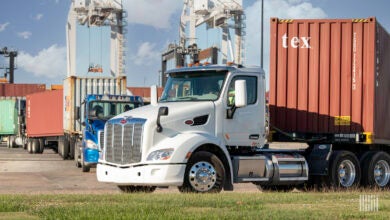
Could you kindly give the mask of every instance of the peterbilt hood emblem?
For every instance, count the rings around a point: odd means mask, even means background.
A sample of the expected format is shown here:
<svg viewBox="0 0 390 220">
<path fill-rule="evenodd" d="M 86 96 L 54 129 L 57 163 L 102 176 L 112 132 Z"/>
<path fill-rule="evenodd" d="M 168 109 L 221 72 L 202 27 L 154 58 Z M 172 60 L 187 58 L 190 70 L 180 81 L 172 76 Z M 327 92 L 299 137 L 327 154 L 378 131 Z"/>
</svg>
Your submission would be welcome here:
<svg viewBox="0 0 390 220">
<path fill-rule="evenodd" d="M 122 124 L 126 124 L 128 120 L 132 118 L 131 116 L 125 116 L 124 118 L 120 120 L 121 125 Z"/>
</svg>

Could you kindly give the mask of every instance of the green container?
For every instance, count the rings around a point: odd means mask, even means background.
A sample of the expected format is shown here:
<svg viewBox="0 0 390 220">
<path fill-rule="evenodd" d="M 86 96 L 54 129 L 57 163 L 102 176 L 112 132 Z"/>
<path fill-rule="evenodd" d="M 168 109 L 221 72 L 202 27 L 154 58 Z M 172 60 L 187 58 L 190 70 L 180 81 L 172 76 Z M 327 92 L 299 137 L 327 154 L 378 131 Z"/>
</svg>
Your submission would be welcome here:
<svg viewBox="0 0 390 220">
<path fill-rule="evenodd" d="M 18 114 L 17 105 L 17 100 L 15 99 L 0 99 L 0 135 L 13 135 L 17 133 Z"/>
</svg>

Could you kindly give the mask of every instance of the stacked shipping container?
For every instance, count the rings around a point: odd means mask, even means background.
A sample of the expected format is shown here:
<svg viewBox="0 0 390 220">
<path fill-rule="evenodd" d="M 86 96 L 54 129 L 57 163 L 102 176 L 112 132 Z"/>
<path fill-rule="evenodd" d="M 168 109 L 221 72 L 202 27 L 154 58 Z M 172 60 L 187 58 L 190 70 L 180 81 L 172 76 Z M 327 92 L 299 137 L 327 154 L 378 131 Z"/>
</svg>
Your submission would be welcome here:
<svg viewBox="0 0 390 220">
<path fill-rule="evenodd" d="M 286 132 L 311 133 L 361 133 L 366 132 L 374 138 L 376 142 L 390 142 L 390 127 L 389 123 L 390 119 L 390 102 L 389 98 L 390 90 L 390 36 L 374 18 L 362 19 L 355 19 L 295 20 L 271 18 L 271 25 L 270 90 L 270 109 L 271 125 Z"/>
</svg>

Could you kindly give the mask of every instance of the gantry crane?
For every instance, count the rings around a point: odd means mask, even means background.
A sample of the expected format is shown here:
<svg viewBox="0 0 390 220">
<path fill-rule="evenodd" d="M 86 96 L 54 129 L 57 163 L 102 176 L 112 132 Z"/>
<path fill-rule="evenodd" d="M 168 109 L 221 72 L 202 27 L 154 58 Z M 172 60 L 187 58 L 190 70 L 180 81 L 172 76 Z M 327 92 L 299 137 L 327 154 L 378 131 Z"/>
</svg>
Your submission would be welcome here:
<svg viewBox="0 0 390 220">
<path fill-rule="evenodd" d="M 66 29 L 67 35 L 67 56 L 68 54 L 67 65 L 68 70 L 67 73 L 68 76 L 73 76 L 77 75 L 76 71 L 76 61 L 77 57 L 76 53 L 77 43 L 77 25 L 86 25 L 90 27 L 94 26 L 98 27 L 105 26 L 111 26 L 110 59 L 110 74 L 113 76 L 120 76 L 124 75 L 125 40 L 123 36 L 125 28 L 125 21 L 123 20 L 125 16 L 121 0 L 72 0 L 72 1 L 68 16 L 68 20 Z M 102 65 L 97 65 L 88 67 L 88 72 L 103 72 Z"/>
<path fill-rule="evenodd" d="M 184 4 L 181 15 L 179 33 L 180 39 L 179 44 L 170 44 L 167 51 L 162 54 L 162 61 L 161 82 L 164 86 L 166 78 L 165 73 L 168 69 L 168 66 L 174 67 L 179 66 L 184 66 L 186 63 L 186 55 L 190 56 L 190 63 L 196 63 L 204 59 L 211 58 L 211 63 L 216 64 L 218 61 L 218 54 L 222 55 L 222 64 L 229 62 L 239 64 L 243 64 L 244 60 L 244 52 L 245 16 L 242 4 L 242 0 L 184 0 Z M 197 43 L 200 39 L 196 37 L 196 28 L 203 24 L 207 24 L 207 29 L 216 28 L 220 28 L 222 33 L 220 37 L 221 44 L 218 48 L 214 46 L 200 51 Z M 168 62 L 173 60 L 174 65 L 169 65 Z M 230 31 L 232 28 L 234 30 L 233 38 Z"/>
<path fill-rule="evenodd" d="M 196 44 L 196 27 L 197 27 L 203 24 L 207 24 L 209 28 L 222 28 L 221 45 L 219 49 L 222 55 L 222 63 L 228 62 L 228 57 L 230 56 L 230 61 L 238 64 L 242 64 L 243 52 L 242 48 L 243 42 L 243 29 L 245 28 L 244 19 L 244 11 L 242 5 L 242 0 L 184 0 L 184 6 L 182 11 L 179 31 L 180 33 L 180 46 L 183 47 Z M 234 29 L 234 46 L 233 46 L 229 29 Z M 187 26 L 189 30 L 189 34 L 187 36 Z M 228 21 L 233 20 L 233 24 Z"/>
<path fill-rule="evenodd" d="M 14 50 L 8 50 L 8 48 L 7 47 L 3 47 L 5 48 L 0 49 L 0 55 L 2 55 L 6 57 L 9 57 L 9 64 L 8 68 L 4 68 L 10 72 L 8 72 L 6 71 L 4 78 L 0 78 L 0 82 L 4 82 L 8 82 L 12 84 L 14 83 L 14 79 L 15 61 L 16 56 L 17 58 L 18 52 Z M 7 81 L 7 75 L 9 75 L 9 80 Z"/>
</svg>

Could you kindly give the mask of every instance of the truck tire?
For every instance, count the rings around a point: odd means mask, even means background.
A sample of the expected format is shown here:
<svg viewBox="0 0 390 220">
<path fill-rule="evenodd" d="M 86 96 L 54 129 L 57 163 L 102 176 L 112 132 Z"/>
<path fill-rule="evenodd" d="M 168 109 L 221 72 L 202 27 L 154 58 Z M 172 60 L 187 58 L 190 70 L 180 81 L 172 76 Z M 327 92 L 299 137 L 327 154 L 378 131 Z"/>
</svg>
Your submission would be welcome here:
<svg viewBox="0 0 390 220">
<path fill-rule="evenodd" d="M 39 146 L 39 151 L 36 153 L 42 154 L 44 151 L 45 146 L 45 142 L 44 139 L 40 138 L 39 140 L 38 138 Z"/>
<path fill-rule="evenodd" d="M 75 151 L 74 149 L 75 154 L 74 158 L 75 162 L 77 168 L 81 168 L 81 160 L 80 155 L 82 144 L 80 141 L 77 141 L 75 145 Z"/>
<path fill-rule="evenodd" d="M 155 191 L 156 187 L 157 186 L 135 186 L 131 185 L 127 186 L 118 185 L 118 187 L 122 192 L 129 193 L 141 193 L 139 192 L 146 193 L 151 193 Z"/>
<path fill-rule="evenodd" d="M 369 187 L 386 188 L 390 187 L 390 156 L 386 152 L 380 151 L 378 152 L 373 152 L 367 156 L 365 160 L 362 163 L 362 185 Z"/>
<path fill-rule="evenodd" d="M 9 139 L 9 148 L 14 148 L 15 146 L 15 136 L 9 136 L 8 141 Z"/>
<path fill-rule="evenodd" d="M 62 157 L 64 160 L 68 159 L 69 153 L 69 138 L 70 137 L 66 136 L 65 135 L 64 142 L 62 150 Z"/>
<path fill-rule="evenodd" d="M 69 159 L 72 160 L 75 158 L 75 152 L 76 138 L 72 137 L 70 138 L 69 139 Z"/>
<path fill-rule="evenodd" d="M 31 147 L 32 149 L 32 153 L 36 154 L 37 153 L 39 152 L 40 146 L 39 148 L 39 143 L 38 139 L 32 139 Z"/>
<path fill-rule="evenodd" d="M 179 187 L 179 191 L 184 192 L 209 193 L 219 193 L 222 189 L 224 184 L 225 178 L 225 169 L 223 164 L 219 158 L 215 155 L 209 152 L 204 151 L 200 151 L 193 154 L 189 161 L 188 161 L 184 177 L 183 185 Z"/>
<path fill-rule="evenodd" d="M 26 150 L 27 150 L 27 138 L 23 137 L 22 141 L 23 139 L 23 149 Z"/>
<path fill-rule="evenodd" d="M 15 144 L 14 141 L 15 141 L 15 137 L 13 136 L 8 136 L 7 147 L 9 148 L 13 148 Z"/>
<path fill-rule="evenodd" d="M 82 172 L 90 172 L 90 167 L 85 164 L 84 161 L 84 156 L 83 151 L 80 152 L 81 156 L 81 162 L 80 160 L 81 164 Z"/>
<path fill-rule="evenodd" d="M 330 187 L 343 189 L 344 188 L 349 188 L 358 186 L 360 182 L 361 173 L 360 164 L 356 156 L 352 152 L 346 151 L 334 151 L 331 156 L 331 159 L 329 165 L 329 172 L 327 180 L 327 183 Z"/>
<path fill-rule="evenodd" d="M 32 139 L 28 139 L 27 142 L 27 152 L 31 154 L 33 153 L 32 148 Z"/>
</svg>

